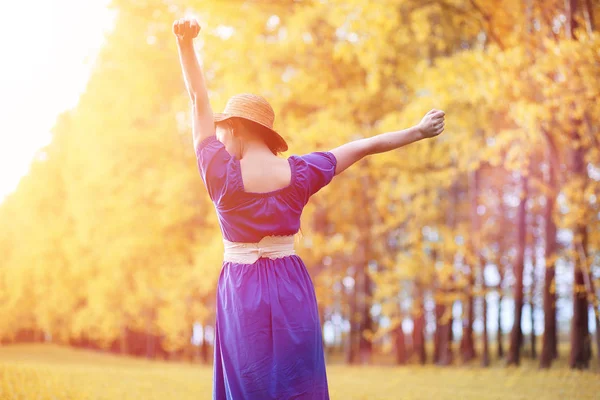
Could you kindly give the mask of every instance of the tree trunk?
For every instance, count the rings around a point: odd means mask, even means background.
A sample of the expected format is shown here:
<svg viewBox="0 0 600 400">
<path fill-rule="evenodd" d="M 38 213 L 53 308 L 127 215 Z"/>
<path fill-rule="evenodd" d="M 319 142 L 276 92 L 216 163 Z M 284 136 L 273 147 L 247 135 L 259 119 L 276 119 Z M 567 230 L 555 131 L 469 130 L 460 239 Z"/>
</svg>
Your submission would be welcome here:
<svg viewBox="0 0 600 400">
<path fill-rule="evenodd" d="M 517 224 L 517 254 L 514 266 L 514 273 L 516 281 L 514 291 L 514 314 L 513 327 L 511 331 L 510 342 L 510 346 L 508 354 L 507 364 L 519 365 L 520 361 L 520 349 L 522 342 L 522 336 L 521 323 L 523 303 L 524 300 L 523 287 L 524 258 L 526 234 L 526 204 L 528 197 L 527 177 L 521 175 L 521 198 L 518 209 Z"/>
<path fill-rule="evenodd" d="M 371 226 L 372 224 L 370 212 L 370 207 L 372 201 L 366 190 L 362 192 L 363 207 L 361 228 L 362 234 L 362 245 L 360 266 L 361 274 L 362 303 L 359 339 L 359 351 L 361 362 L 365 364 L 371 363 L 372 347 L 372 341 L 365 336 L 366 332 L 373 333 L 373 327 L 372 319 L 370 314 L 372 298 L 372 285 L 370 275 L 368 274 L 371 257 Z M 363 188 L 367 188 L 371 186 L 369 176 L 362 177 L 363 183 Z M 368 169 L 368 160 L 364 160 L 365 166 Z M 360 283 L 356 282 L 357 289 Z"/>
<path fill-rule="evenodd" d="M 507 238 L 502 233 L 498 238 L 498 242 L 499 252 L 496 263 L 499 275 L 498 296 L 498 306 L 497 329 L 497 352 L 499 360 L 505 356 L 503 339 L 502 320 L 502 306 L 506 265 L 503 262 L 503 256 L 505 255 L 507 246 Z M 503 191 L 500 190 L 498 194 L 500 201 L 500 217 L 502 222 L 501 227 L 501 233 L 507 229 L 506 224 L 506 220 L 507 214 L 506 205 L 503 199 Z"/>
<path fill-rule="evenodd" d="M 437 364 L 439 363 L 440 355 L 440 346 L 441 342 L 440 338 L 441 334 L 441 323 L 442 325 L 441 316 L 443 315 L 444 307 L 441 303 L 442 303 L 442 289 L 438 287 L 436 291 L 437 291 L 437 297 L 435 301 L 434 314 L 436 324 L 436 328 L 433 339 L 434 345 L 433 362 Z"/>
<path fill-rule="evenodd" d="M 553 217 L 556 200 L 557 190 L 557 177 L 556 177 L 558 165 L 557 149 L 550 137 L 547 135 L 549 148 L 547 185 L 549 189 L 549 193 L 546 197 L 546 202 L 544 214 L 545 226 L 545 252 L 544 256 L 545 262 L 544 284 L 543 293 L 544 323 L 544 332 L 542 338 L 542 349 L 540 357 L 540 368 L 549 368 L 553 360 L 558 357 L 557 325 L 556 314 L 555 262 L 554 259 L 557 249 L 557 243 L 556 239 L 557 229 Z"/>
<path fill-rule="evenodd" d="M 575 18 L 577 4 L 577 0 L 565 0 L 565 17 L 566 15 L 565 27 L 566 35 L 568 39 L 575 39 L 574 33 L 577 26 L 577 22 Z"/>
<path fill-rule="evenodd" d="M 531 358 L 533 359 L 537 358 L 536 345 L 535 322 L 534 314 L 535 308 L 534 296 L 535 290 L 535 277 L 533 277 L 532 286 L 530 297 L 530 315 L 531 331 L 530 336 L 531 354 Z M 532 269 L 535 271 L 535 268 Z"/>
<path fill-rule="evenodd" d="M 590 299 L 589 303 L 592 309 L 595 321 L 595 330 L 596 346 L 598 361 L 599 366 L 600 364 L 600 310 L 597 308 L 599 304 L 592 273 L 591 272 L 591 265 L 589 264 L 587 255 L 583 245 L 579 244 L 578 248 L 579 256 L 586 267 L 584 271 L 584 276 L 586 291 Z M 591 351 L 591 344 L 590 346 L 590 353 Z"/>
<path fill-rule="evenodd" d="M 533 359 L 537 358 L 536 344 L 535 323 L 534 313 L 535 311 L 535 296 L 537 284 L 536 273 L 535 251 L 536 245 L 534 238 L 531 248 L 531 284 L 529 296 L 530 316 L 531 331 L 530 336 L 531 353 L 530 354 L 531 358 Z"/>
<path fill-rule="evenodd" d="M 569 363 L 570 367 L 579 369 L 588 368 L 591 356 L 590 339 L 588 327 L 588 306 L 587 295 L 585 287 L 584 272 L 588 270 L 581 264 L 587 260 L 587 233 L 586 220 L 578 221 L 575 231 L 574 238 L 575 247 L 579 246 L 582 250 L 583 254 L 578 251 L 575 252 L 575 257 L 573 289 L 573 317 L 571 321 L 571 347 Z M 586 166 L 584 161 L 585 151 L 583 147 L 579 147 L 574 153 L 573 167 L 575 175 L 585 182 L 587 178 Z M 585 207 L 582 201 L 581 207 Z"/>
<path fill-rule="evenodd" d="M 482 366 L 486 367 L 490 365 L 489 348 L 488 332 L 487 323 L 488 320 L 487 315 L 488 315 L 487 310 L 488 310 L 486 294 L 487 294 L 487 285 L 485 281 L 485 271 L 486 261 L 481 254 L 479 262 L 481 267 L 480 270 L 480 279 L 482 291 L 481 301 L 482 303 L 482 323 L 483 327 L 482 338 L 483 345 L 482 346 L 482 358 L 481 362 Z M 478 224 L 478 227 L 481 227 L 481 224 Z"/>
<path fill-rule="evenodd" d="M 363 295 L 363 304 L 361 314 L 361 325 L 359 343 L 359 350 L 361 362 L 368 365 L 371 361 L 372 353 L 372 341 L 365 336 L 366 331 L 367 332 L 373 333 L 373 326 L 372 319 L 370 314 L 371 306 L 372 292 L 371 279 L 367 272 L 368 267 L 365 263 L 365 269 L 362 275 Z"/>
<path fill-rule="evenodd" d="M 209 349 L 208 342 L 206 339 L 206 326 L 208 325 L 203 325 L 202 333 L 202 342 L 200 352 L 201 357 L 202 361 L 205 365 L 209 363 Z M 215 333 L 216 335 L 216 331 L 215 329 Z"/>
<path fill-rule="evenodd" d="M 325 311 L 323 305 L 322 307 L 322 303 L 318 303 L 318 310 L 320 322 L 322 347 L 324 351 L 325 357 L 327 360 L 328 351 L 328 347 L 325 340 L 324 330 L 325 324 Z"/>
<path fill-rule="evenodd" d="M 120 332 L 119 343 L 119 351 L 121 355 L 125 355 L 129 353 L 128 340 L 128 329 L 124 322 L 121 326 Z"/>
<path fill-rule="evenodd" d="M 440 281 L 439 286 L 440 293 L 436 301 L 435 311 L 436 319 L 436 328 L 434 348 L 434 362 L 439 365 L 450 365 L 453 361 L 452 343 L 453 339 L 452 333 L 453 315 L 453 292 L 452 294 L 453 278 L 451 274 L 446 282 Z M 451 185 L 449 192 L 451 202 L 449 212 L 447 213 L 446 222 L 453 232 L 456 227 L 456 210 L 458 202 L 458 191 L 456 185 Z M 452 266 L 454 263 L 455 252 L 444 251 L 445 263 Z"/>
<path fill-rule="evenodd" d="M 146 314 L 146 328 L 144 333 L 146 346 L 145 351 L 145 355 L 147 359 L 154 359 L 156 351 L 156 337 L 152 328 L 152 322 L 154 318 L 154 312 L 150 309 Z"/>
<path fill-rule="evenodd" d="M 584 278 L 581 263 L 583 261 L 579 255 L 576 255 L 576 262 L 574 266 L 574 283 L 573 298 L 573 317 L 571 321 L 571 347 L 569 363 L 570 367 L 580 369 L 589 368 L 589 362 L 591 357 L 590 338 L 588 327 L 588 304 Z M 587 235 L 587 231 L 585 227 L 580 227 L 577 231 L 576 236 L 582 235 L 582 242 L 585 243 Z M 584 248 L 587 246 L 581 244 Z"/>
<path fill-rule="evenodd" d="M 355 342 L 354 338 L 359 328 L 358 325 L 356 316 L 357 312 L 357 295 L 356 274 L 354 274 L 355 283 L 349 294 L 349 299 L 348 303 L 349 307 L 349 313 L 348 317 L 350 328 L 347 336 L 346 345 L 346 360 L 345 360 L 347 364 L 354 364 L 356 361 L 356 351 L 354 342 Z"/>
<path fill-rule="evenodd" d="M 452 364 L 453 360 L 452 345 L 452 337 L 451 333 L 452 325 L 452 302 L 447 300 L 451 295 L 448 289 L 444 287 L 440 288 L 442 299 L 437 302 L 435 310 L 436 314 L 435 355 L 434 361 L 436 364 L 444 366 Z"/>
<path fill-rule="evenodd" d="M 487 301 L 485 292 L 487 287 L 484 281 L 482 285 L 483 286 L 484 292 L 482 296 L 483 313 L 482 317 L 483 321 L 483 332 L 482 336 L 483 343 L 482 366 L 486 367 L 490 365 L 489 349 L 489 345 L 487 323 Z"/>
<path fill-rule="evenodd" d="M 487 285 L 485 279 L 485 271 L 486 261 L 481 250 L 482 245 L 481 230 L 482 225 L 481 220 L 482 219 L 477 212 L 477 208 L 475 208 L 474 219 L 475 226 L 476 228 L 474 233 L 478 239 L 477 248 L 479 267 L 479 275 L 480 285 L 482 289 L 481 301 L 482 303 L 482 323 L 483 327 L 482 338 L 483 343 L 482 346 L 482 361 L 481 359 L 482 366 L 486 367 L 490 364 L 488 335 L 487 322 Z M 480 172 L 479 170 L 475 172 L 474 178 L 475 200 L 476 202 L 480 189 Z"/>
<path fill-rule="evenodd" d="M 502 325 L 502 305 L 503 295 L 504 271 L 504 267 L 502 263 L 502 256 L 505 251 L 505 238 L 499 236 L 499 254 L 496 263 L 498 271 L 499 276 L 498 293 L 498 299 L 497 332 L 496 338 L 497 342 L 497 352 L 498 358 L 503 358 L 504 356 L 503 336 Z M 502 216 L 506 215 L 505 211 L 504 202 L 502 202 L 501 207 L 501 214 Z"/>
<path fill-rule="evenodd" d="M 472 268 L 469 277 L 469 291 L 467 301 L 463 305 L 466 309 L 466 318 L 463 319 L 463 335 L 461 339 L 461 353 L 463 361 L 467 362 L 475 358 L 476 354 L 474 346 L 473 333 L 474 311 L 474 300 L 472 292 L 475 286 L 475 281 Z"/>
<path fill-rule="evenodd" d="M 405 337 L 402 326 L 402 322 L 400 322 L 398 326 L 394 331 L 395 341 L 396 363 L 398 365 L 405 365 L 407 357 L 406 356 L 406 350 Z"/>
<path fill-rule="evenodd" d="M 503 338 L 502 325 L 502 302 L 503 298 L 501 285 L 503 280 L 502 275 L 500 278 L 500 283 L 498 303 L 497 334 L 497 350 L 498 358 L 503 358 L 504 356 Z"/>
<path fill-rule="evenodd" d="M 473 336 L 474 308 L 474 301 L 473 294 L 476 284 L 475 280 L 479 259 L 479 236 L 477 208 L 478 206 L 478 171 L 469 172 L 469 184 L 468 193 L 470 201 L 470 217 L 471 229 L 468 247 L 470 253 L 466 263 L 470 264 L 468 297 L 466 303 L 463 303 L 463 309 L 466 308 L 466 319 L 463 319 L 463 333 L 461 341 L 461 352 L 463 361 L 467 362 L 476 357 Z"/>
<path fill-rule="evenodd" d="M 421 364 L 426 364 L 425 333 L 424 335 L 425 324 L 425 313 L 423 297 L 423 290 L 419 282 L 415 282 L 415 294 L 413 310 L 413 321 L 414 325 L 413 330 L 413 350 Z"/>
<path fill-rule="evenodd" d="M 587 32 L 591 35 L 594 32 L 595 28 L 594 16 L 593 11 L 592 4 L 592 0 L 585 0 L 583 1 L 584 11 L 583 9 L 584 19 L 586 24 L 586 28 Z"/>
</svg>

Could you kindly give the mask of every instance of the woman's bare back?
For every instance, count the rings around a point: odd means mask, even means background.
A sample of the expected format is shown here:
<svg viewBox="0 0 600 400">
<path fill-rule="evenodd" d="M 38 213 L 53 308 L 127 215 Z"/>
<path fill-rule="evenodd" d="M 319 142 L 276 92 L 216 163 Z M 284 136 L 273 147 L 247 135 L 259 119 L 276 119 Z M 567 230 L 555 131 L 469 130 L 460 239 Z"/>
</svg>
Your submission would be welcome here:
<svg viewBox="0 0 600 400">
<path fill-rule="evenodd" d="M 248 154 L 240 162 L 244 191 L 254 193 L 266 193 L 282 189 L 290 185 L 292 176 L 291 166 L 288 159 L 275 156 L 254 155 Z"/>
</svg>

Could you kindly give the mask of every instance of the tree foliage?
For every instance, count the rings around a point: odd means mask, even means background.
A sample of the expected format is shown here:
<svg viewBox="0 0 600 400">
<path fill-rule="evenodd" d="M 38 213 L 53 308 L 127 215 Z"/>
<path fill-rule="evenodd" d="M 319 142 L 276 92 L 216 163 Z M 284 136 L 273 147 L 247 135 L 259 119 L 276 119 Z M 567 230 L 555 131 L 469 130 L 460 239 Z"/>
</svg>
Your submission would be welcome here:
<svg viewBox="0 0 600 400">
<path fill-rule="evenodd" d="M 169 353 L 188 349 L 193 324 L 211 325 L 222 247 L 215 215 L 198 175 L 191 141 L 189 107 L 180 75 L 171 22 L 187 12 L 197 15 L 203 29 L 197 42 L 214 110 L 221 110 L 231 94 L 251 91 L 265 96 L 277 111 L 275 126 L 289 141 L 292 154 L 328 149 L 344 142 L 413 125 L 433 106 L 446 111 L 447 127 L 443 136 L 365 160 L 340 176 L 314 199 L 304 216 L 298 248 L 313 275 L 324 321 L 350 320 L 347 351 L 357 348 L 368 357 L 373 343 L 388 351 L 394 343 L 390 338 L 406 320 L 424 322 L 413 327 L 429 337 L 424 314 L 436 303 L 435 330 L 452 322 L 452 306 L 463 304 L 463 333 L 472 329 L 474 316 L 468 313 L 491 291 L 503 291 L 502 283 L 489 288 L 483 271 L 515 269 L 517 248 L 548 246 L 541 230 L 529 234 L 526 243 L 519 243 L 516 226 L 523 179 L 529 180 L 525 213 L 547 227 L 543 206 L 552 200 L 551 223 L 574 237 L 544 259 L 551 268 L 560 260 L 574 269 L 583 267 L 576 249 L 585 228 L 585 272 L 594 284 L 600 246 L 600 36 L 587 22 L 600 14 L 598 3 L 580 1 L 573 36 L 563 1 L 406 0 L 256 1 L 112 1 L 118 16 L 77 107 L 58 117 L 50 144 L 40 151 L 16 190 L 0 207 L 0 248 L 4 255 L 0 265 L 0 338 L 11 341 L 28 332 L 43 333 L 60 342 L 88 341 L 102 347 L 117 346 L 127 352 L 127 332 L 140 332 L 160 338 L 160 347 Z M 586 294 L 597 314 L 599 306 L 595 293 L 575 283 L 572 290 Z M 460 346 L 463 353 L 475 350 L 471 339 Z"/>
</svg>

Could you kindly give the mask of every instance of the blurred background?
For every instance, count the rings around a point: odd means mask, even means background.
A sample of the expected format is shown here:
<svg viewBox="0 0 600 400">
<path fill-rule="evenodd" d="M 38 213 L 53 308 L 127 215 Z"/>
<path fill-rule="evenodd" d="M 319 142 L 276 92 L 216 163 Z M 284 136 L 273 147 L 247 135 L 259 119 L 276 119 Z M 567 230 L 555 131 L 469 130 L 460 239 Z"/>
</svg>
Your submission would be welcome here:
<svg viewBox="0 0 600 400">
<path fill-rule="evenodd" d="M 600 2 L 594 0 L 288 0 L 179 1 L 175 0 L 59 0 L 35 3 L 8 2 L 2 6 L 0 35 L 3 52 L 0 85 L 0 344 L 41 342 L 158 359 L 211 363 L 216 285 L 222 262 L 221 233 L 198 171 L 192 143 L 190 110 L 171 27 L 175 18 L 195 15 L 203 28 L 196 42 L 215 111 L 221 111 L 230 95 L 249 91 L 266 97 L 276 111 L 275 128 L 289 140 L 291 155 L 330 149 L 347 141 L 413 126 L 432 107 L 446 111 L 446 130 L 440 137 L 366 159 L 335 179 L 313 199 L 304 214 L 297 248 L 307 265 L 317 291 L 327 362 L 337 364 L 520 364 L 525 357 L 545 369 L 557 358 L 571 368 L 598 368 L 600 258 Z"/>
</svg>

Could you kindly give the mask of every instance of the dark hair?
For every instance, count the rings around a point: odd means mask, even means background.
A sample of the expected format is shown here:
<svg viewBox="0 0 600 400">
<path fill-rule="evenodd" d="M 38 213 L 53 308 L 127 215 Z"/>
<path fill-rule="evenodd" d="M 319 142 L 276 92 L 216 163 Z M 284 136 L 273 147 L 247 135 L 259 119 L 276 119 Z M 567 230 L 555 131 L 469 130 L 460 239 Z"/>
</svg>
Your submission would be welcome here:
<svg viewBox="0 0 600 400">
<path fill-rule="evenodd" d="M 252 121 L 246 119 L 233 117 L 232 120 L 234 120 L 243 127 L 244 130 L 249 133 L 261 137 L 273 153 L 274 155 L 278 154 L 277 148 L 278 144 L 277 141 L 270 130 L 262 125 Z"/>
</svg>

